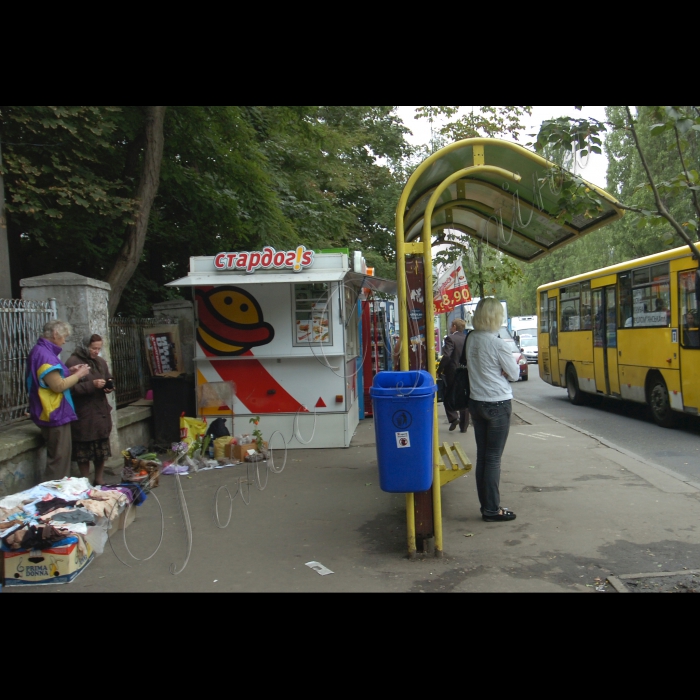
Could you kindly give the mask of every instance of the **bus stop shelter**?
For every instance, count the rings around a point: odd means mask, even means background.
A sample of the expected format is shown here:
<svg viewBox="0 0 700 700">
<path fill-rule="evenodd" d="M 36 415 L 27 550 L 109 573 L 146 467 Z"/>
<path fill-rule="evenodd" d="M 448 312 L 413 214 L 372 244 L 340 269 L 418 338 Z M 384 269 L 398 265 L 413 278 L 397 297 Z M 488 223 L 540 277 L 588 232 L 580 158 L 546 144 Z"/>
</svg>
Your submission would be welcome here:
<svg viewBox="0 0 700 700">
<path fill-rule="evenodd" d="M 400 370 L 427 369 L 435 379 L 435 345 L 427 340 L 434 326 L 432 248 L 434 235 L 446 229 L 456 230 L 522 262 L 532 262 L 620 218 L 623 212 L 615 198 L 593 184 L 583 181 L 583 185 L 598 201 L 584 214 L 570 216 L 560 207 L 561 187 L 566 174 L 555 164 L 516 144 L 492 138 L 471 138 L 452 143 L 428 157 L 416 168 L 403 189 L 396 212 L 397 275 L 401 341 Z M 419 494 L 406 494 L 407 520 L 407 543 L 409 556 L 415 555 L 419 541 L 424 552 L 434 550 L 438 557 L 443 551 L 440 485 L 450 482 L 452 476 L 442 463 L 438 441 L 437 401 L 433 415 L 433 485 L 430 491 Z M 416 272 L 422 277 L 422 289 L 417 291 Z M 462 473 L 454 463 L 452 471 L 456 477 Z"/>
</svg>

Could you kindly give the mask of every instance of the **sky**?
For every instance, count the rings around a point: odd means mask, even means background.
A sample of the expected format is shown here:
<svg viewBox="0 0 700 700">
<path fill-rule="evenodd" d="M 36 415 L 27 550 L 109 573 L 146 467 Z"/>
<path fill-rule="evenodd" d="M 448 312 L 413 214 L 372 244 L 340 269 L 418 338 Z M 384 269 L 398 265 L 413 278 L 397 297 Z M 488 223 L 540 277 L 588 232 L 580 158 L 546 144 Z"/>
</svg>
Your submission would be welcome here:
<svg viewBox="0 0 700 700">
<path fill-rule="evenodd" d="M 588 117 L 605 120 L 605 106 L 585 107 L 579 112 L 572 106 L 535 106 L 532 110 L 532 116 L 526 119 L 526 127 L 518 143 L 524 146 L 529 141 L 533 140 L 528 134 L 537 133 L 542 122 L 547 119 L 563 116 Z M 417 120 L 414 117 L 416 106 L 397 107 L 398 114 L 406 126 L 412 131 L 413 135 L 407 136 L 407 140 L 413 145 L 426 144 L 430 142 L 430 126 L 427 119 L 422 118 Z M 606 185 L 607 157 L 603 154 L 591 154 L 587 161 L 580 162 L 576 172 L 586 180 L 604 189 Z M 471 108 L 463 107 L 464 112 Z M 503 137 L 507 140 L 515 140 L 508 137 Z"/>
</svg>

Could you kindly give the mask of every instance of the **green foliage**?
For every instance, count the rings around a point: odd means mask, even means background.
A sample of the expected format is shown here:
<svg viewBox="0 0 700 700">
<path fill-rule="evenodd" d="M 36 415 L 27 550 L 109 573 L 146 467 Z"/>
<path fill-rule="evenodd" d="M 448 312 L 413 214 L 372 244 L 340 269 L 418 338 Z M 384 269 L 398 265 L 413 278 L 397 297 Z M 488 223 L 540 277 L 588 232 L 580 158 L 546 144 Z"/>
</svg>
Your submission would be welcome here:
<svg viewBox="0 0 700 700">
<path fill-rule="evenodd" d="M 672 229 L 651 234 L 665 246 L 671 246 L 681 241 L 692 245 L 696 239 L 700 209 L 697 193 L 700 188 L 700 177 L 698 173 L 698 132 L 700 128 L 700 110 L 695 107 L 668 107 L 638 107 L 634 116 L 629 108 L 606 108 L 607 121 L 564 117 L 543 122 L 534 145 L 537 150 L 551 157 L 552 150 L 563 158 L 586 156 L 589 151 L 600 152 L 601 135 L 609 132 L 609 153 L 630 160 L 619 167 L 625 170 L 623 179 L 612 180 L 612 187 L 618 187 L 623 200 L 621 206 L 638 215 L 637 228 L 668 226 Z M 598 204 L 596 194 L 578 177 L 561 169 L 559 175 L 564 183 L 559 202 L 561 215 L 588 213 Z"/>
<path fill-rule="evenodd" d="M 636 107 L 632 123 L 625 107 L 606 107 L 606 121 L 563 118 L 544 122 L 535 145 L 540 152 L 565 170 L 573 168 L 573 158 L 598 146 L 602 135 L 608 160 L 607 188 L 629 211 L 623 218 L 523 268 L 523 281 L 501 287 L 498 296 L 507 300 L 513 315 L 537 313 L 536 289 L 539 285 L 682 245 L 686 242 L 671 223 L 659 210 L 649 178 L 650 174 L 663 206 L 672 220 L 691 235 L 696 236 L 697 207 L 692 194 L 695 190 L 700 157 L 695 108 L 657 107 Z M 563 210 L 582 212 L 593 203 L 581 180 L 559 171 L 556 175 L 564 186 L 560 203 Z"/>
<path fill-rule="evenodd" d="M 85 212 L 115 219 L 133 211 L 134 203 L 129 197 L 119 196 L 123 182 L 102 166 L 102 162 L 109 159 L 115 150 L 113 138 L 118 129 L 118 107 L 1 107 L 0 112 L 2 145 L 6 194 L 6 207 L 8 214 L 21 214 L 34 219 L 61 219 L 70 208 L 76 207 Z"/>
<path fill-rule="evenodd" d="M 162 285 L 186 273 L 191 255 L 211 255 L 223 250 L 251 249 L 266 244 L 282 247 L 300 242 L 310 247 L 346 247 L 362 250 L 381 276 L 395 276 L 394 211 L 402 186 L 401 162 L 410 152 L 403 126 L 392 107 L 352 107 L 186 106 L 167 108 L 164 125 L 164 147 L 159 189 L 151 210 L 147 238 L 141 261 L 121 299 L 119 313 L 150 316 L 151 304 L 179 293 Z M 104 279 L 118 256 L 135 207 L 144 147 L 144 108 L 138 107 L 0 107 L 0 121 L 13 281 L 26 277 L 64 270 Z"/>
<path fill-rule="evenodd" d="M 516 138 L 523 128 L 522 119 L 524 115 L 530 115 L 532 108 L 528 106 L 519 107 L 515 106 L 495 107 L 487 106 L 473 107 L 464 115 L 458 116 L 460 107 L 417 107 L 415 118 L 428 117 L 433 135 L 432 143 L 428 151 L 433 152 L 453 141 L 474 137 L 494 137 L 509 135 Z M 433 246 L 450 245 L 449 249 L 434 253 L 437 264 L 450 264 L 457 256 L 462 255 L 473 296 L 495 294 L 501 286 L 515 284 L 523 277 L 522 269 L 513 259 L 454 229 L 445 229 L 432 241 Z M 413 169 L 430 154 L 424 151 L 414 154 L 420 158 Z M 448 120 L 437 129 L 433 129 L 433 124 L 441 117 Z"/>
</svg>

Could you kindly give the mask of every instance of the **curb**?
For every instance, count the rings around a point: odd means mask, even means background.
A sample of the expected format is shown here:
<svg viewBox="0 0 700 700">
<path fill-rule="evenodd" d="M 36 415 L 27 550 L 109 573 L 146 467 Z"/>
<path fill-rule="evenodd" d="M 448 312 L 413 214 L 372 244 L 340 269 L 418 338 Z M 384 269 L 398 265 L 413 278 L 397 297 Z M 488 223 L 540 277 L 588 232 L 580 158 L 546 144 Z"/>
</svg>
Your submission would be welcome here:
<svg viewBox="0 0 700 700">
<path fill-rule="evenodd" d="M 536 412 L 552 420 L 578 432 L 596 440 L 605 446 L 614 450 L 630 458 L 660 471 L 665 474 L 694 488 L 700 491 L 700 482 L 692 480 L 668 468 L 648 460 L 614 443 L 603 437 L 599 436 L 550 414 L 520 399 L 512 398 L 513 402 L 519 403 Z"/>
</svg>

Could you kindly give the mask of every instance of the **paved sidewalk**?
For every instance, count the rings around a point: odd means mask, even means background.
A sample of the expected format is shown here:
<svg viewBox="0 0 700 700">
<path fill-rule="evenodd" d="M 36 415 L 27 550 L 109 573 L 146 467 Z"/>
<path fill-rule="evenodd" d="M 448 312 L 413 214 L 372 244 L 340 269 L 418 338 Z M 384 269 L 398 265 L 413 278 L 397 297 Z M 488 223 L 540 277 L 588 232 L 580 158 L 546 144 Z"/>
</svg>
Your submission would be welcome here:
<svg viewBox="0 0 700 700">
<path fill-rule="evenodd" d="M 249 506 L 236 496 L 230 526 L 219 530 L 213 519 L 215 491 L 224 484 L 234 493 L 237 476 L 247 471 L 242 467 L 204 472 L 181 478 L 192 526 L 192 549 L 186 568 L 178 576 L 170 573 L 171 562 L 180 571 L 187 553 L 185 529 L 179 510 L 175 477 L 164 476 L 155 492 L 164 509 L 165 531 L 161 547 L 150 561 L 136 562 L 125 550 L 120 534 L 112 539 L 117 554 L 133 568 L 122 565 L 109 547 L 71 584 L 20 589 L 4 588 L 5 596 L 20 592 L 194 591 L 407 592 L 591 592 L 610 575 L 700 569 L 700 489 L 613 448 L 516 400 L 511 431 L 504 455 L 501 482 L 502 503 L 518 513 L 515 522 L 485 524 L 480 517 L 473 472 L 443 487 L 444 558 L 406 559 L 405 496 L 381 492 L 378 486 L 373 420 L 362 421 L 349 449 L 290 450 L 284 472 L 270 475 L 264 492 L 251 485 Z M 126 531 L 128 547 L 135 556 L 145 558 L 156 548 L 160 534 L 160 511 L 153 497 L 137 511 L 137 519 Z M 460 442 L 473 462 L 476 448 L 471 427 L 466 435 L 448 431 L 443 408 L 439 405 L 440 441 Z M 324 577 L 303 564 L 314 560 L 335 572 Z M 228 513 L 228 498 L 220 493 L 219 508 L 223 525 Z M 283 453 L 274 451 L 279 466 Z"/>
</svg>

